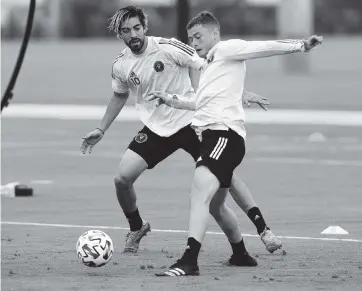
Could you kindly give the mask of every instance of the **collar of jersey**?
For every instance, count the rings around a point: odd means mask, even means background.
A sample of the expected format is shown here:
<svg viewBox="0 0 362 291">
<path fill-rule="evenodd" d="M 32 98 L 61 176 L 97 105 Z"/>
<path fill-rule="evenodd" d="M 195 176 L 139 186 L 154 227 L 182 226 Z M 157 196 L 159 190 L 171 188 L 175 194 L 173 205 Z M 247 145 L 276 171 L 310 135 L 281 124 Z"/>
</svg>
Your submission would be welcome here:
<svg viewBox="0 0 362 291">
<path fill-rule="evenodd" d="M 216 50 L 218 45 L 219 45 L 220 42 L 216 43 L 218 44 L 215 44 L 213 48 L 211 49 L 210 50 L 207 54 L 206 56 L 206 60 L 209 59 L 212 54 L 214 54 L 215 50 Z"/>
</svg>

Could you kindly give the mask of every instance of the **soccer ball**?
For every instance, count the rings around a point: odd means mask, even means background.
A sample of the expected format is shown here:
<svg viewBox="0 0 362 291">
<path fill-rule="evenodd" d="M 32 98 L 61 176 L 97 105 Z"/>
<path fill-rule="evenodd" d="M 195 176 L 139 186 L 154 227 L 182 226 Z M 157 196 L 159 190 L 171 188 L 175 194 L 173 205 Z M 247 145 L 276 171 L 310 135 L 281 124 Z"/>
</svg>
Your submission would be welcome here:
<svg viewBox="0 0 362 291">
<path fill-rule="evenodd" d="M 112 257 L 114 250 L 113 243 L 110 237 L 105 233 L 99 230 L 89 230 L 81 235 L 78 240 L 76 246 L 76 250 L 78 258 L 84 265 L 91 267 L 99 267 L 103 266 L 109 262 Z"/>
</svg>

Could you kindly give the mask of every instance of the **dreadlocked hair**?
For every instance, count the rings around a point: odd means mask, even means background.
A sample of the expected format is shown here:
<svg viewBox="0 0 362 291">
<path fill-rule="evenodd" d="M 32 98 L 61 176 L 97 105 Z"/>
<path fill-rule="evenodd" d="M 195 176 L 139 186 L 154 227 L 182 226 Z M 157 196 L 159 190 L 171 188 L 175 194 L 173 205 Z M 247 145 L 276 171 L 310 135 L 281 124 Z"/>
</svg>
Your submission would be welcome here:
<svg viewBox="0 0 362 291">
<path fill-rule="evenodd" d="M 138 17 L 140 21 L 140 22 L 146 33 L 148 26 L 148 20 L 147 16 L 145 12 L 142 8 L 134 6 L 128 6 L 118 10 L 110 19 L 110 25 L 108 26 L 109 30 L 116 33 L 119 38 L 121 35 L 121 29 L 124 22 L 133 17 Z"/>
</svg>

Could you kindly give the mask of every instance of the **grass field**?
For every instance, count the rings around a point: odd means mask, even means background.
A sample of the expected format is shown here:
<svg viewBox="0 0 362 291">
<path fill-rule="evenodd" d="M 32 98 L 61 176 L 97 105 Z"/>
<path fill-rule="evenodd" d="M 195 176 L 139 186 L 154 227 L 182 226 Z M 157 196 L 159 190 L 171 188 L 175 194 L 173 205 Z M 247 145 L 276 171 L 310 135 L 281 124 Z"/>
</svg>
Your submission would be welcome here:
<svg viewBox="0 0 362 291">
<path fill-rule="evenodd" d="M 230 255 L 230 246 L 216 225 L 212 220 L 200 256 L 201 277 L 193 278 L 157 278 L 153 274 L 174 262 L 182 252 L 187 235 L 188 221 L 188 198 L 194 167 L 192 159 L 184 152 L 177 152 L 152 171 L 148 171 L 135 183 L 141 214 L 150 222 L 153 230 L 141 243 L 140 251 L 133 255 L 121 253 L 128 224 L 118 205 L 113 184 L 113 176 L 123 152 L 141 126 L 140 122 L 131 121 L 114 123 L 101 143 L 94 148 L 92 155 L 81 156 L 79 149 L 82 136 L 97 125 L 97 120 L 71 120 L 12 118 L 3 117 L 1 121 L 1 184 L 19 180 L 34 187 L 34 198 L 1 198 L 1 284 L 2 290 L 197 290 L 358 290 L 362 282 L 362 135 L 361 126 L 293 125 L 288 124 L 270 125 L 254 123 L 248 125 L 247 152 L 245 159 L 236 172 L 249 186 L 270 227 L 282 239 L 284 252 L 268 253 L 248 218 L 232 201 L 228 201 L 237 214 L 248 250 L 258 259 L 258 268 L 233 268 L 224 265 Z M 249 89 L 269 97 L 272 109 L 362 110 L 362 70 L 357 60 L 361 59 L 362 39 L 327 38 L 323 47 L 311 54 L 311 75 L 286 75 L 281 72 L 280 58 L 250 62 L 247 83 Z M 110 64 L 119 50 L 119 43 L 99 40 L 91 42 L 32 42 L 15 91 L 14 103 L 102 105 L 106 104 L 111 93 L 110 80 Z M 102 228 L 114 241 L 116 251 L 110 263 L 99 269 L 86 268 L 76 260 L 75 245 L 78 238 L 86 229 Z M 2 42 L 2 92 L 11 73 L 19 44 Z M 322 230 L 335 224 L 349 231 L 349 236 L 321 235 Z M 324 139 L 310 139 L 313 133 L 323 134 Z"/>
<path fill-rule="evenodd" d="M 21 120 L 4 118 L 2 122 L 2 179 L 4 183 L 17 180 L 31 184 L 36 191 L 33 198 L 2 199 L 2 290 L 186 290 L 218 290 L 227 284 L 227 290 L 289 290 L 293 288 L 300 290 L 356 290 L 361 281 L 362 262 L 360 255 L 362 243 L 361 203 L 362 136 L 360 128 L 336 128 L 312 126 L 249 126 L 248 151 L 245 161 L 237 172 L 249 185 L 270 226 L 283 239 L 285 253 L 268 254 L 245 215 L 230 202 L 239 218 L 243 233 L 252 235 L 245 238 L 248 249 L 258 258 L 259 268 L 229 268 L 223 265 L 230 255 L 228 243 L 221 234 L 207 234 L 200 258 L 201 276 L 197 278 L 163 279 L 154 277 L 154 273 L 173 262 L 181 253 L 188 233 L 170 231 L 188 229 L 188 196 L 193 170 L 193 163 L 188 155 L 179 151 L 152 171 L 147 172 L 136 184 L 141 212 L 156 230 L 145 238 L 137 255 L 121 254 L 127 223 L 117 204 L 112 182 L 113 175 L 120 157 L 140 125 L 136 122 L 116 122 L 91 156 L 81 156 L 78 150 L 81 136 L 94 126 L 94 122 L 85 121 Z M 97 226 L 109 226 L 104 230 L 113 238 L 116 252 L 111 262 L 103 268 L 91 269 L 80 264 L 75 255 L 75 243 L 81 232 Z M 336 240 L 328 241 L 314 238 L 326 238 L 319 233 L 330 225 L 338 225 L 349 231 L 350 235 L 328 237 Z M 310 142 L 308 136 L 317 130 L 326 136 L 326 142 Z M 213 221 L 208 230 L 220 232 Z M 36 180 L 49 180 L 49 184 L 41 184 Z"/>
</svg>

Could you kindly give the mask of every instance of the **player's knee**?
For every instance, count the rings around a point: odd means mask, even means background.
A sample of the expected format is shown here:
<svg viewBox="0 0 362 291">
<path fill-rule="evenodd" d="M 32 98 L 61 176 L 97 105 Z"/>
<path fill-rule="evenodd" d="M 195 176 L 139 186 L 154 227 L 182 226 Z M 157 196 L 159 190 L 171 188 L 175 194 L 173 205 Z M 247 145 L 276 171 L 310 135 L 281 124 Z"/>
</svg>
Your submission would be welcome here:
<svg viewBox="0 0 362 291">
<path fill-rule="evenodd" d="M 221 204 L 217 203 L 213 200 L 212 200 L 209 207 L 209 211 L 212 216 L 217 220 L 218 220 L 218 218 L 222 217 L 224 212 L 226 211 L 224 202 Z"/>
<path fill-rule="evenodd" d="M 211 193 L 208 193 L 204 191 L 205 192 L 192 193 L 190 199 L 192 209 L 194 206 L 197 209 L 203 205 L 207 208 L 209 206 L 212 199 L 212 197 Z"/>
<path fill-rule="evenodd" d="M 214 188 L 209 185 L 205 184 L 201 185 L 196 183 L 194 183 L 190 198 L 192 204 L 201 204 L 210 205 L 210 204 L 215 193 L 216 192 Z"/>
<path fill-rule="evenodd" d="M 218 181 L 217 181 L 206 167 L 198 167 L 195 172 L 194 180 L 193 182 L 191 194 L 190 196 L 191 208 L 198 207 L 202 207 L 203 204 L 208 208 L 213 197 L 217 190 L 219 186 Z"/>
<path fill-rule="evenodd" d="M 129 178 L 127 174 L 121 173 L 117 173 L 114 178 L 114 182 L 117 188 L 127 188 L 125 189 L 132 187 L 133 183 L 132 179 Z"/>
</svg>

